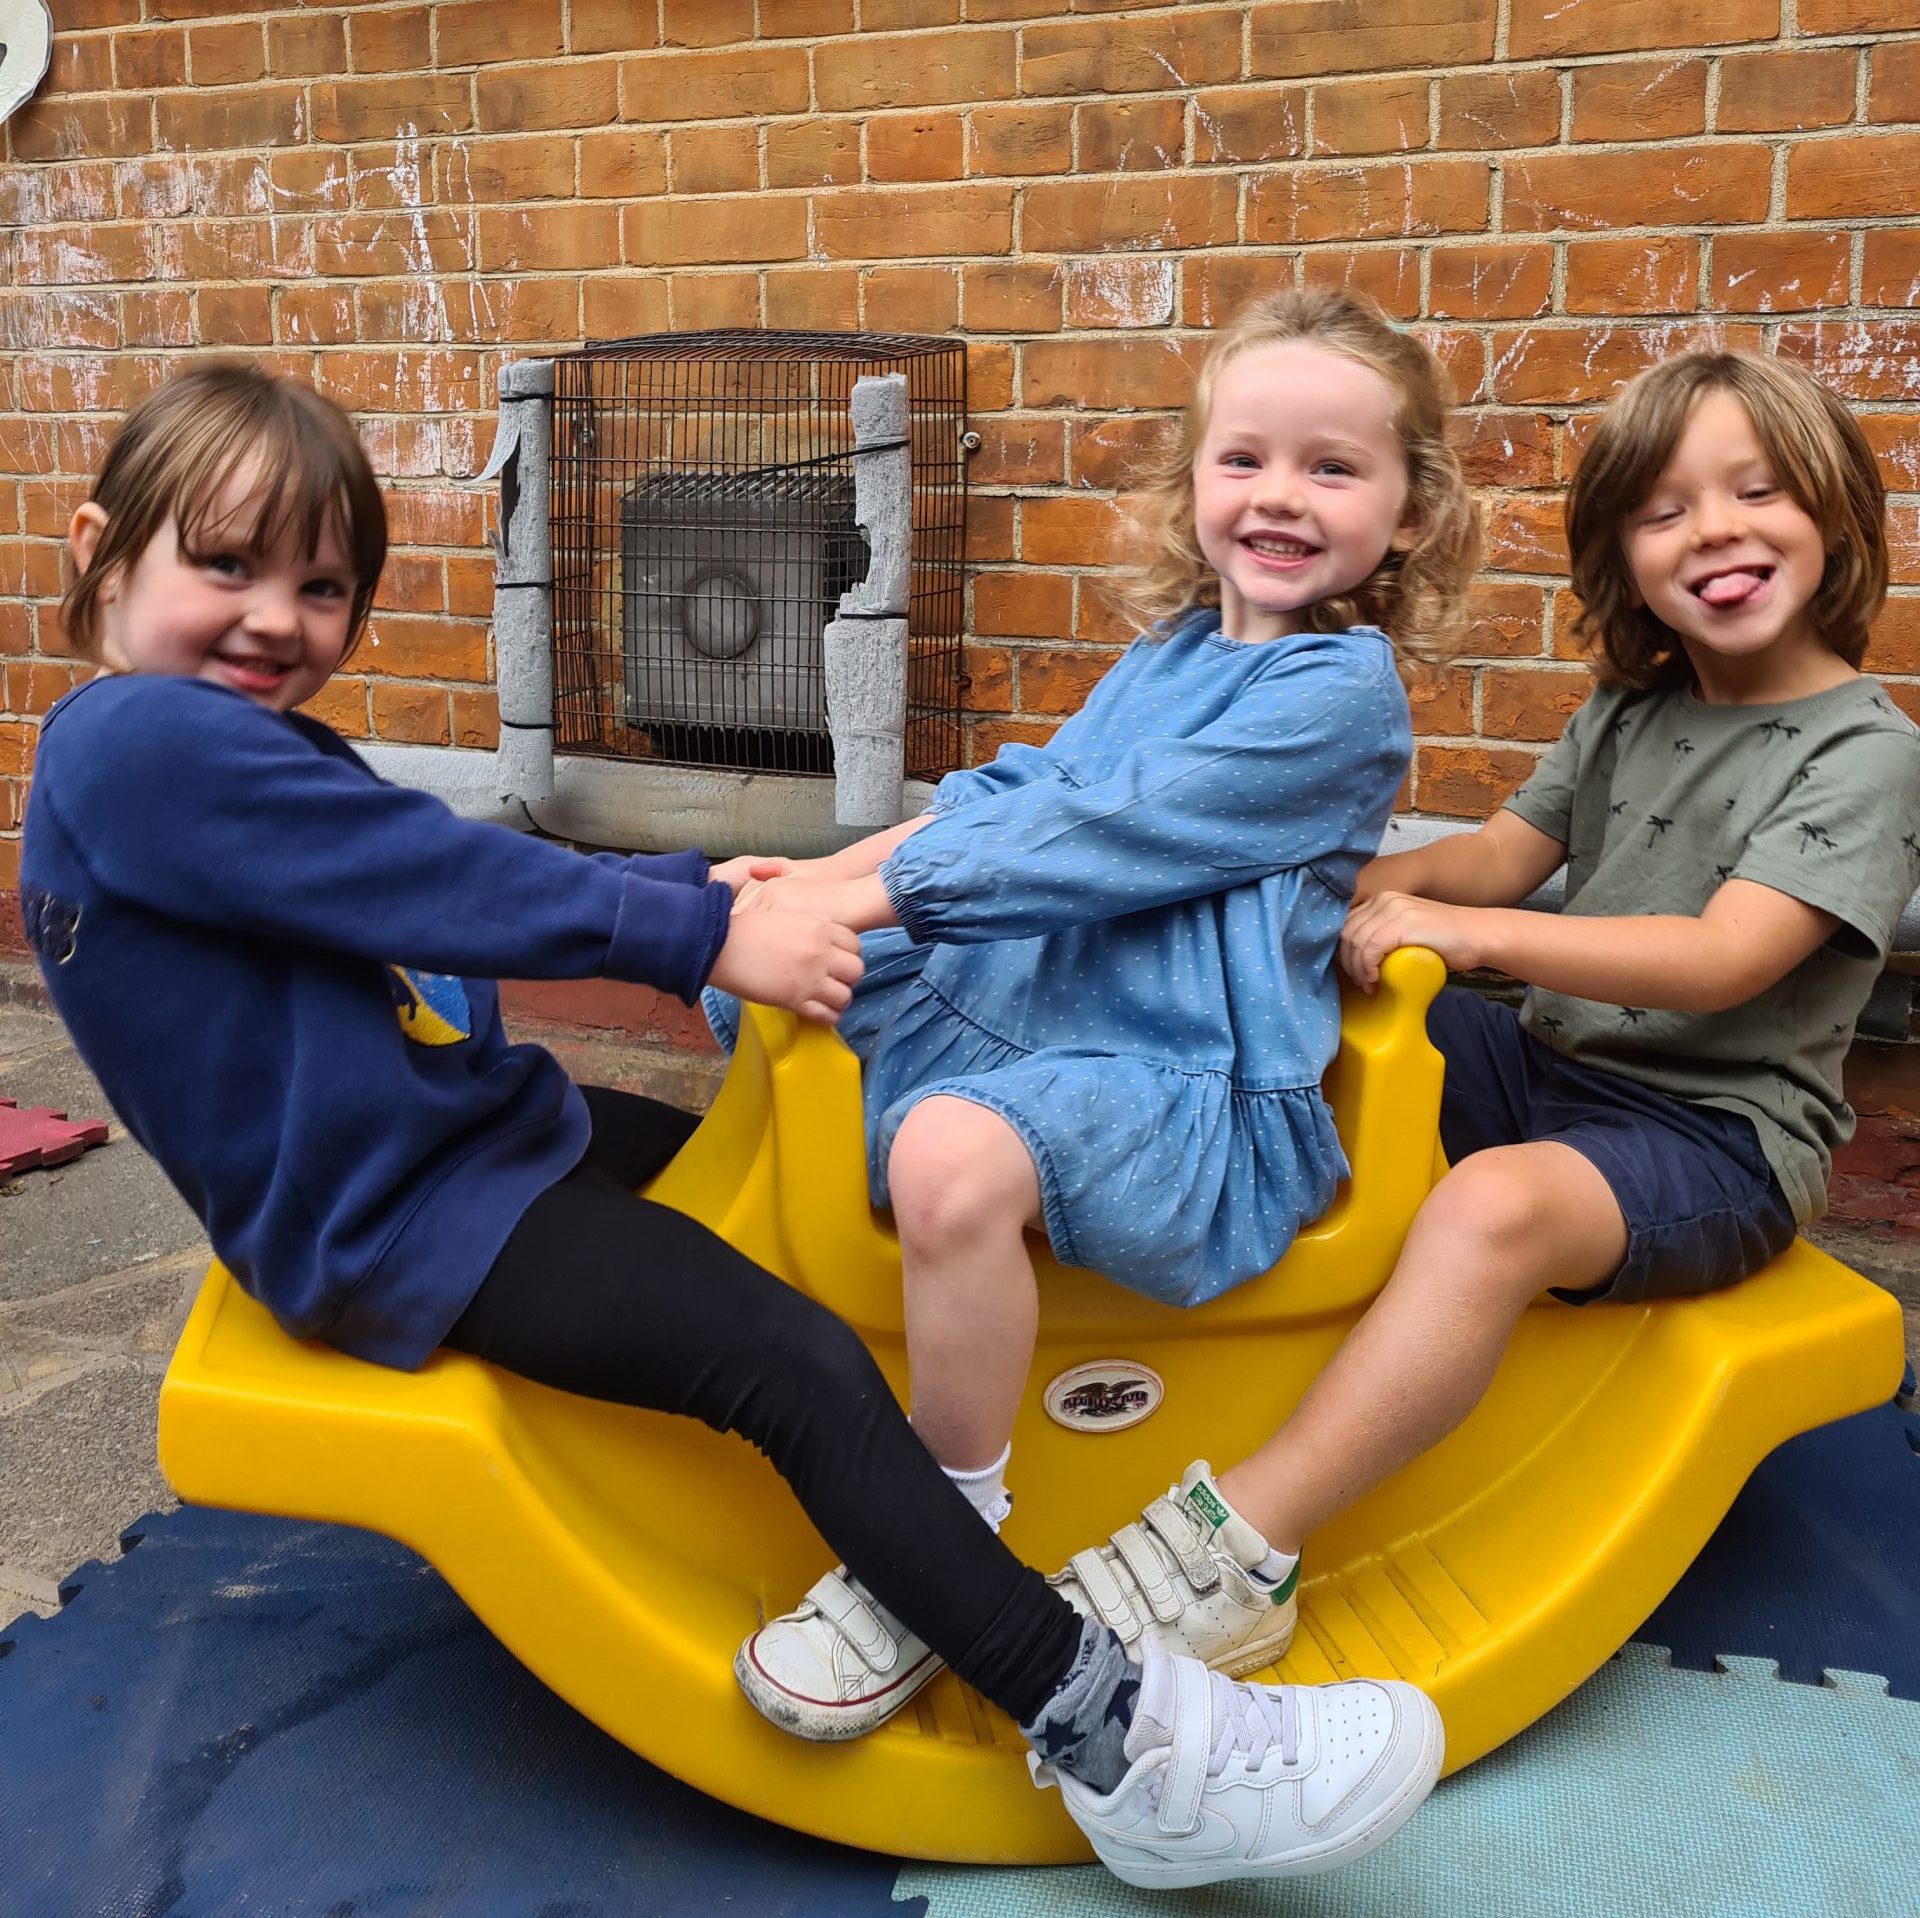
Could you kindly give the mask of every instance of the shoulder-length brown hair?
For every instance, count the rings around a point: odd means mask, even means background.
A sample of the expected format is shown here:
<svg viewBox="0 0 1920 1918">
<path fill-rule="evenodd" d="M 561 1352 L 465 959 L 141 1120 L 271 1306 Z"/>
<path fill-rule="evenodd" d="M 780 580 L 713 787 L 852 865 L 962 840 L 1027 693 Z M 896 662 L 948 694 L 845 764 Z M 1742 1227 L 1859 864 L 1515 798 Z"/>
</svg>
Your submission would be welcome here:
<svg viewBox="0 0 1920 1918">
<path fill-rule="evenodd" d="M 1218 604 L 1220 583 L 1200 551 L 1195 522 L 1193 467 L 1207 428 L 1214 387 L 1224 367 L 1249 350 L 1299 340 L 1341 354 L 1378 373 L 1394 395 L 1393 423 L 1409 473 L 1407 523 L 1416 535 L 1405 550 L 1390 551 L 1371 575 L 1349 594 L 1317 604 L 1306 616 L 1311 631 L 1339 631 L 1360 623 L 1380 626 L 1402 651 L 1428 658 L 1449 651 L 1465 627 L 1467 590 L 1479 558 L 1479 527 L 1474 505 L 1446 431 L 1448 400 L 1444 374 L 1424 344 L 1391 324 L 1373 303 L 1348 292 L 1285 290 L 1253 301 L 1216 335 L 1171 445 L 1143 478 L 1136 517 L 1151 558 L 1115 595 L 1146 628 L 1195 604 Z"/>
<path fill-rule="evenodd" d="M 1622 390 L 1604 413 L 1569 489 L 1565 511 L 1579 637 L 1594 653 L 1599 682 L 1644 691 L 1690 685 L 1693 671 L 1679 637 L 1638 600 L 1622 539 L 1630 518 L 1651 496 L 1698 401 L 1710 391 L 1727 391 L 1743 406 L 1777 481 L 1820 528 L 1827 563 L 1808 614 L 1826 644 L 1849 665 L 1858 667 L 1887 591 L 1889 571 L 1883 484 L 1871 447 L 1846 405 L 1824 387 L 1787 362 L 1736 352 L 1693 352 L 1645 371 Z"/>
<path fill-rule="evenodd" d="M 386 554 L 388 525 L 379 487 L 352 424 L 337 406 L 305 386 L 241 362 L 212 361 L 194 367 L 154 391 L 132 409 L 113 440 L 90 496 L 106 519 L 90 564 L 68 585 L 60 610 L 69 645 L 84 658 L 98 658 L 101 588 L 136 562 L 163 522 L 173 519 L 183 552 L 200 551 L 216 533 L 264 550 L 290 532 L 312 556 L 330 524 L 338 529 L 355 575 L 348 648 L 362 632 Z M 241 472 L 252 482 L 253 522 L 245 527 L 216 527 L 210 522 L 230 481 Z"/>
</svg>

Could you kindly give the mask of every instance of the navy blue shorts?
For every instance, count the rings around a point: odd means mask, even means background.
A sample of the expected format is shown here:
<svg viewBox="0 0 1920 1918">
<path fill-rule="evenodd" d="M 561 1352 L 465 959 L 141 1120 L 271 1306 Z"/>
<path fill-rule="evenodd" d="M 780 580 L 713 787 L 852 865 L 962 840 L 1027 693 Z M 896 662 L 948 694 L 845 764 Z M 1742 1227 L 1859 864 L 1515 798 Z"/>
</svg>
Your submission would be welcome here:
<svg viewBox="0 0 1920 1918">
<path fill-rule="evenodd" d="M 1442 1143 L 1450 1165 L 1481 1149 L 1550 1140 L 1570 1146 L 1595 1166 L 1612 1190 L 1628 1227 L 1628 1254 L 1613 1279 L 1595 1288 L 1555 1295 L 1582 1303 L 1603 1299 L 1631 1301 L 1714 1291 L 1752 1274 L 1790 1245 L 1796 1229 L 1791 1207 L 1767 1164 L 1754 1125 L 1732 1112 L 1679 1099 L 1609 1073 L 1569 1062 L 1523 1030 L 1514 1011 L 1458 987 L 1443 990 L 1428 1013 L 1428 1033 L 1446 1066 L 1440 1125 Z"/>
</svg>

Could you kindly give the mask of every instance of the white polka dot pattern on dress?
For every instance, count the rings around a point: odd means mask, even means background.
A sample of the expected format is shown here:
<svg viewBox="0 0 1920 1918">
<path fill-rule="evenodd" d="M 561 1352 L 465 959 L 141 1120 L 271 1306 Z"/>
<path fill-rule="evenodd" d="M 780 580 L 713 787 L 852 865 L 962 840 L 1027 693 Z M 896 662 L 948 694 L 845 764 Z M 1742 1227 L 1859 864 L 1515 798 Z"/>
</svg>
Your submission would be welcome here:
<svg viewBox="0 0 1920 1918">
<path fill-rule="evenodd" d="M 1195 1305 L 1266 1269 L 1330 1200 L 1346 1165 L 1318 1087 L 1339 1038 L 1333 953 L 1356 871 L 1377 848 L 1412 749 L 1409 716 L 1386 637 L 1373 628 L 1242 645 L 1221 636 L 1216 612 L 1191 612 L 1163 639 L 1137 642 L 1046 747 L 1007 747 L 990 766 L 949 776 L 935 794 L 936 820 L 899 847 L 880 873 L 903 927 L 862 941 L 869 969 L 839 1030 L 863 1061 L 871 1189 L 884 1204 L 886 1154 L 905 1111 L 934 1092 L 967 1097 L 998 1113 L 1025 1141 L 1039 1173 L 1046 1229 L 1055 1254 L 1157 1298 Z"/>
</svg>

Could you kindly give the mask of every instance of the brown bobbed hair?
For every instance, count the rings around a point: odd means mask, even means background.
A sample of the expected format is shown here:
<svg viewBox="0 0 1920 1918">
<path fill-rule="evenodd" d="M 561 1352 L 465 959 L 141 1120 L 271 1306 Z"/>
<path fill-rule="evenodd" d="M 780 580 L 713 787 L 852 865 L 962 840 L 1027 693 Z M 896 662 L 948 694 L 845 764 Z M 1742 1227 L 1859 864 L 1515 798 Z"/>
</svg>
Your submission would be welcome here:
<svg viewBox="0 0 1920 1918">
<path fill-rule="evenodd" d="M 336 528 L 355 572 L 348 650 L 363 629 L 387 550 L 386 513 L 377 482 L 352 424 L 338 407 L 309 388 L 242 362 L 213 361 L 196 366 L 160 387 L 132 409 L 115 437 L 90 495 L 107 519 L 90 564 L 73 579 L 60 608 L 69 643 L 83 658 L 98 658 L 101 588 L 137 561 L 164 522 L 173 519 L 182 551 L 192 557 L 218 540 L 266 551 L 291 533 L 311 558 L 329 527 Z M 249 524 L 213 523 L 222 496 L 237 473 L 252 480 L 253 517 Z"/>
<path fill-rule="evenodd" d="M 1651 498 L 1695 407 L 1708 392 L 1727 391 L 1743 406 L 1777 481 L 1819 528 L 1827 558 L 1822 580 L 1807 612 L 1822 640 L 1848 665 L 1858 667 L 1887 591 L 1889 571 L 1883 484 L 1872 450 L 1854 417 L 1836 396 L 1790 363 L 1744 353 L 1700 351 L 1677 357 L 1640 374 L 1618 394 L 1602 417 L 1569 489 L 1565 511 L 1579 637 L 1593 652 L 1598 681 L 1642 691 L 1690 686 L 1694 671 L 1677 635 L 1638 601 L 1622 538 L 1630 518 Z"/>
<path fill-rule="evenodd" d="M 1393 422 L 1409 472 L 1407 523 L 1415 535 L 1407 551 L 1389 551 L 1373 574 L 1350 594 L 1314 606 L 1306 616 L 1311 631 L 1339 631 L 1363 622 L 1383 628 L 1401 651 L 1428 659 L 1449 652 L 1466 626 L 1466 591 L 1479 560 L 1479 525 L 1472 500 L 1446 433 L 1448 398 L 1444 374 L 1424 344 L 1393 326 L 1371 301 L 1340 290 L 1284 290 L 1252 301 L 1214 338 L 1170 448 L 1144 475 L 1139 494 L 1138 522 L 1152 559 L 1116 593 L 1128 612 L 1148 628 L 1194 604 L 1218 604 L 1219 582 L 1201 553 L 1195 524 L 1193 468 L 1208 422 L 1215 385 L 1224 367 L 1249 350 L 1300 340 L 1354 360 L 1378 373 L 1394 395 Z"/>
</svg>

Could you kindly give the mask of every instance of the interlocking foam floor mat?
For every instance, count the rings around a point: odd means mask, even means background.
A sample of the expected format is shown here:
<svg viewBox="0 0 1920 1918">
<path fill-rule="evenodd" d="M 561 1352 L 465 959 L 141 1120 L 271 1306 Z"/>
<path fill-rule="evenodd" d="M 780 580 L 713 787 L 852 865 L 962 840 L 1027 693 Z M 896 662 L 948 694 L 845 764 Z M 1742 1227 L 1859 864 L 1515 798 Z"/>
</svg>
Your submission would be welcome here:
<svg viewBox="0 0 1920 1918">
<path fill-rule="evenodd" d="M 433 1570 L 398 1545 L 364 1532 L 190 1509 L 147 1521 L 124 1559 L 80 1569 L 61 1613 L 0 1630 L 0 1817 L 0 1918 L 630 1918 L 719 1918 L 893 1918 L 895 1862 L 801 1838 L 710 1801 L 650 1767 L 563 1705 L 490 1638 Z"/>
<path fill-rule="evenodd" d="M 362 1532 L 190 1509 L 145 1522 L 125 1558 L 79 1569 L 60 1614 L 0 1627 L 0 1918 L 809 1918 L 1013 1918 L 1158 1912 L 1226 1918 L 1916 1918 L 1920 1890 L 1920 1424 L 1889 1407 L 1793 1442 L 1764 1465 L 1694 1570 L 1641 1634 L 1712 1670 L 1678 1670 L 1661 1651 L 1632 1647 L 1544 1722 L 1440 1790 L 1404 1833 L 1370 1860 L 1329 1879 L 1148 1898 L 1093 1870 L 1014 1873 L 912 1866 L 812 1842 L 714 1804 L 647 1766 L 552 1698 L 485 1634 L 436 1574 L 400 1547 Z"/>
<path fill-rule="evenodd" d="M 1889 1406 L 1804 1435 L 1773 1454 L 1751 1480 L 1684 1580 L 1635 1636 L 1671 1649 L 1675 1665 L 1711 1670 L 1717 1655 L 1740 1654 L 1776 1660 L 1785 1679 L 1817 1684 L 1825 1668 L 1879 1673 L 1896 1697 L 1920 1701 L 1920 1417 Z M 1920 1915 L 1920 1887 L 1910 1909 Z"/>
<path fill-rule="evenodd" d="M 1097 1868 L 992 1873 L 905 1866 L 898 1893 L 927 1898 L 927 1918 L 1139 1918 L 1204 1912 L 1208 1918 L 1676 1918 L 1911 1918 L 1920 1908 L 1920 1703 L 1887 1699 L 1879 1680 L 1837 1676 L 1831 1688 L 1778 1683 L 1766 1661 L 1737 1661 L 1727 1674 L 1673 1670 L 1657 1648 L 1634 1645 L 1534 1728 L 1442 1786 L 1400 1837 L 1354 1867 L 1319 1879 L 1166 1897 L 1131 1890 Z"/>
</svg>

